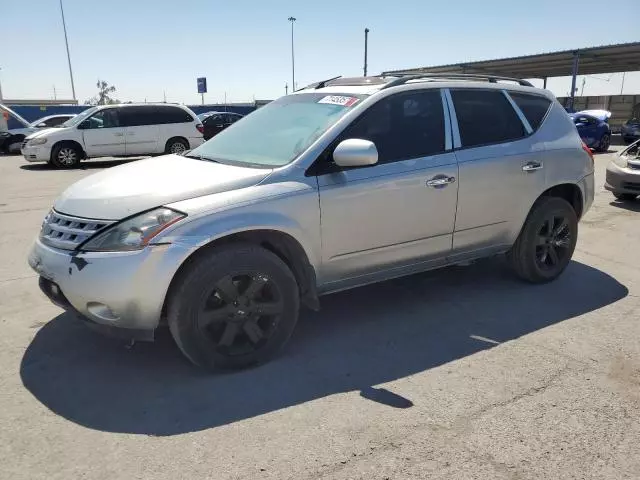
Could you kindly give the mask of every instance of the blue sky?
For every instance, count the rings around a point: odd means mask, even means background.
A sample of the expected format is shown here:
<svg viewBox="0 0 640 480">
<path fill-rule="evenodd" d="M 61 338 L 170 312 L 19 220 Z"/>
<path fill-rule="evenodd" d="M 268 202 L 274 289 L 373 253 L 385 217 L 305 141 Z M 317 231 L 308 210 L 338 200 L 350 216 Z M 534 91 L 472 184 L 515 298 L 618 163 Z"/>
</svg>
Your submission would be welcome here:
<svg viewBox="0 0 640 480">
<path fill-rule="evenodd" d="M 493 0 L 434 1 L 430 0 L 366 0 L 306 2 L 299 0 L 102 0 L 63 0 L 77 95 L 81 102 L 94 95 L 98 77 L 116 85 L 118 98 L 125 101 L 162 100 L 165 91 L 168 101 L 200 103 L 196 88 L 196 76 L 207 76 L 209 92 L 204 99 L 210 103 L 222 101 L 226 92 L 229 102 L 276 98 L 284 93 L 284 85 L 291 82 L 290 31 L 289 16 L 295 16 L 296 80 L 299 86 L 336 75 L 351 76 L 363 74 L 363 28 L 369 27 L 369 75 L 386 70 L 496 58 L 639 40 L 636 14 L 639 0 L 617 0 L 609 13 L 601 0 L 538 0 L 534 2 Z M 52 98 L 54 84 L 59 98 L 71 96 L 58 0 L 0 0 L 0 70 L 0 80 L 5 98 Z M 621 74 L 587 77 L 584 94 L 611 94 L 620 92 Z M 625 93 L 640 93 L 640 72 L 626 75 Z M 563 95 L 571 89 L 567 78 L 550 80 L 548 86 L 557 95 Z M 601 14 L 605 21 L 595 21 Z"/>
</svg>

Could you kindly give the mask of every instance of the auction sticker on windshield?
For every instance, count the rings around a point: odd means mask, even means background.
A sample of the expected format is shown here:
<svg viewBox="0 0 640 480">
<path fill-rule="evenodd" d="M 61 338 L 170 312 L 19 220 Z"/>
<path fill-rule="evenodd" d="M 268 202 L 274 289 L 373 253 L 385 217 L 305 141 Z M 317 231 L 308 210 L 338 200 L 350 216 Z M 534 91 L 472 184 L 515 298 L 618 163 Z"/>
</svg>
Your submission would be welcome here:
<svg viewBox="0 0 640 480">
<path fill-rule="evenodd" d="M 357 103 L 359 99 L 355 97 L 329 95 L 331 96 L 326 96 L 319 100 L 318 103 L 327 104 L 338 105 L 346 107 L 349 107 Z"/>
</svg>

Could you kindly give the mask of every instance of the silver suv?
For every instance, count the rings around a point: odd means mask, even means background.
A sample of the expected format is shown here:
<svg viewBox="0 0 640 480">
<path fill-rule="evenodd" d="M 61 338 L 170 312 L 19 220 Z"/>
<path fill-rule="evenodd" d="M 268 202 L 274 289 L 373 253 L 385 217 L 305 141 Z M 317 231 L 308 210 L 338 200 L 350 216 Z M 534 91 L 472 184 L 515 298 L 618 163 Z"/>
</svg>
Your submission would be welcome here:
<svg viewBox="0 0 640 480">
<path fill-rule="evenodd" d="M 259 109 L 184 156 L 169 155 L 116 167 L 80 180 L 61 195 L 44 221 L 28 261 L 40 275 L 40 287 L 53 302 L 76 313 L 94 327 L 132 339 L 152 339 L 155 330 L 165 319 L 180 349 L 193 363 L 209 369 L 243 367 L 268 360 L 286 343 L 295 328 L 300 303 L 318 310 L 320 295 L 505 252 L 516 274 L 531 283 L 549 282 L 561 274 L 572 257 L 578 234 L 578 220 L 592 204 L 594 193 L 593 158 L 580 139 L 571 119 L 551 94 L 524 81 L 492 77 L 432 76 L 424 77 L 335 79 L 314 84 Z"/>
</svg>

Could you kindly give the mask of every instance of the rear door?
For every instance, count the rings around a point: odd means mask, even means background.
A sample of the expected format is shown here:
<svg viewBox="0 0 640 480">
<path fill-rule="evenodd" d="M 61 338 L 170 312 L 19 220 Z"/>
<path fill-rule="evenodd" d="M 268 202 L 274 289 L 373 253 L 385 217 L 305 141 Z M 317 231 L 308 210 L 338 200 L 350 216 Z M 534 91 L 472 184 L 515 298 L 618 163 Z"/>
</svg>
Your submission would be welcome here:
<svg viewBox="0 0 640 480">
<path fill-rule="evenodd" d="M 454 129 L 454 144 L 459 167 L 458 202 L 454 235 L 452 257 L 478 256 L 501 250 L 512 243 L 512 232 L 519 229 L 531 206 L 544 189 L 545 183 L 543 155 L 545 142 L 538 141 L 533 128 L 510 96 L 504 91 L 493 89 L 475 89 L 455 88 L 447 93 Z M 549 109 L 550 102 L 543 97 L 539 97 Z"/>
<path fill-rule="evenodd" d="M 220 113 L 221 114 L 214 114 L 209 116 L 203 121 L 204 131 L 204 139 L 208 140 L 217 134 L 225 128 L 225 118 L 224 114 Z"/>
<path fill-rule="evenodd" d="M 121 125 L 119 114 L 119 109 L 114 107 L 100 110 L 83 122 L 82 123 L 82 132 L 86 154 L 90 157 L 109 156 L 117 156 L 125 154 L 125 130 Z"/>
<path fill-rule="evenodd" d="M 159 128 L 158 124 L 162 122 L 161 114 L 156 107 L 152 105 L 146 106 L 125 106 L 121 107 L 121 114 L 122 122 L 125 127 L 126 137 L 126 155 L 145 155 L 159 153 Z"/>
</svg>

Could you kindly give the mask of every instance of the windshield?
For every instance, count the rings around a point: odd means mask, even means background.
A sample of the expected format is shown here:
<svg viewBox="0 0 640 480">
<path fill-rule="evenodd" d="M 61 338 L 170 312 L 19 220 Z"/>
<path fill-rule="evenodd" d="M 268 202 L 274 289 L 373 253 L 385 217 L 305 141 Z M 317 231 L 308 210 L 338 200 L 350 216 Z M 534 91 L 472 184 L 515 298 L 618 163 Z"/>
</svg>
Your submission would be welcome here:
<svg viewBox="0 0 640 480">
<path fill-rule="evenodd" d="M 72 127 L 77 125 L 83 121 L 97 111 L 99 107 L 93 107 L 86 110 L 72 118 L 63 123 L 61 127 Z"/>
<path fill-rule="evenodd" d="M 264 167 L 276 167 L 288 164 L 307 148 L 352 107 L 365 97 L 364 95 L 328 95 L 324 93 L 307 93 L 285 96 L 257 110 L 218 134 L 204 144 L 190 152 L 191 155 L 224 163 Z"/>
</svg>

